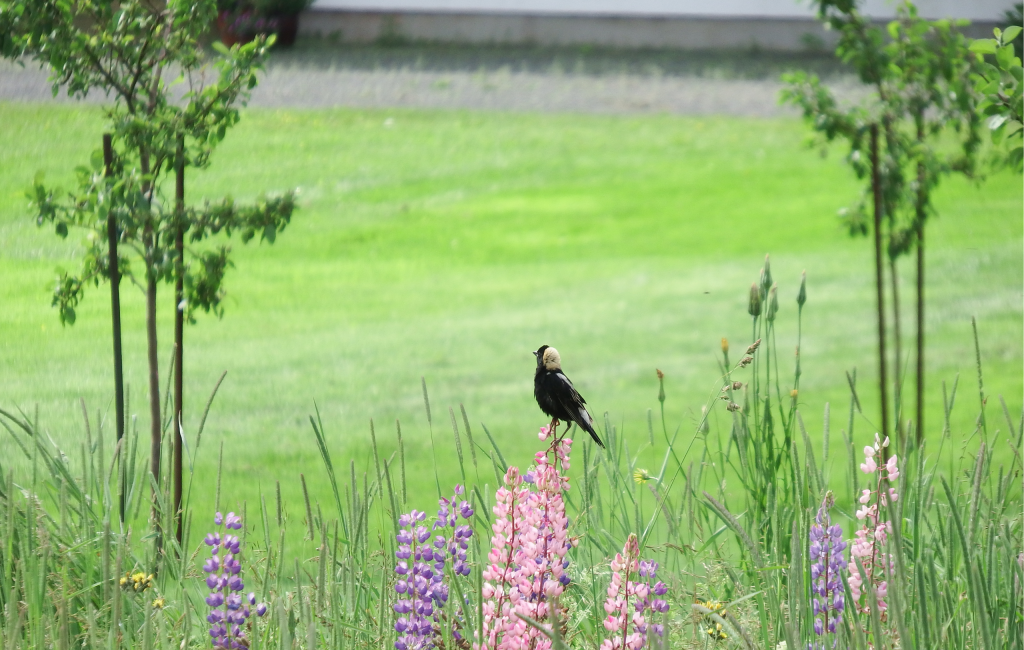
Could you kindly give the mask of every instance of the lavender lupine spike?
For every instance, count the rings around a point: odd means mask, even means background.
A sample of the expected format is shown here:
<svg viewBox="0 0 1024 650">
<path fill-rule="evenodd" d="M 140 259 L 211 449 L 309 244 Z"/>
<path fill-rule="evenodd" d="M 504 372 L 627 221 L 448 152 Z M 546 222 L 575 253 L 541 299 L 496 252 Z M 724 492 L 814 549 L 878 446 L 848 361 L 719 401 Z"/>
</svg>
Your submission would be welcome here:
<svg viewBox="0 0 1024 650">
<path fill-rule="evenodd" d="M 664 597 L 667 593 L 667 587 L 662 581 L 655 582 L 658 563 L 651 560 L 637 561 L 640 553 L 639 543 L 635 534 L 631 534 L 627 540 L 622 552 L 611 561 L 612 577 L 604 607 L 607 614 L 604 625 L 609 634 L 600 646 L 601 650 L 637 650 L 654 645 L 651 637 L 664 637 L 663 625 L 648 622 L 648 617 L 655 613 L 666 613 L 670 607 Z M 627 617 L 630 603 L 634 611 L 631 617 Z"/>
<path fill-rule="evenodd" d="M 837 625 L 841 622 L 845 604 L 842 579 L 842 573 L 846 566 L 844 554 L 847 544 L 842 539 L 842 531 L 839 525 L 832 525 L 829 510 L 834 504 L 834 495 L 828 490 L 809 533 L 809 557 L 812 563 L 811 574 L 812 605 L 814 618 L 813 629 L 817 637 L 826 637 L 809 645 L 810 650 L 823 650 L 835 646 L 835 638 L 830 646 L 826 641 L 828 636 L 836 633 Z"/>
<path fill-rule="evenodd" d="M 649 594 L 642 599 L 637 600 L 634 606 L 639 613 L 649 612 L 666 613 L 669 609 L 669 604 L 664 598 L 668 590 L 666 585 L 660 581 L 656 581 L 656 574 L 659 564 L 652 560 L 642 560 L 639 564 L 639 577 L 645 580 Z M 642 632 L 650 637 L 650 634 L 662 638 L 664 634 L 663 624 L 649 623 Z"/>
<path fill-rule="evenodd" d="M 207 617 L 213 647 L 241 649 L 250 647 L 246 631 L 246 623 L 251 614 L 250 606 L 254 605 L 257 616 L 263 616 L 268 609 L 264 603 L 257 604 L 255 594 L 242 595 L 245 586 L 242 576 L 242 567 L 239 558 L 242 551 L 238 537 L 232 534 L 222 535 L 218 531 L 205 536 L 204 543 L 211 548 L 211 555 L 202 566 L 206 575 L 205 581 L 210 593 L 205 602 L 212 609 Z M 239 530 L 243 527 L 241 518 L 230 511 L 225 519 L 218 511 L 213 519 L 216 526 L 225 525 L 228 530 Z"/>
<path fill-rule="evenodd" d="M 474 513 L 468 502 L 458 498 L 464 490 L 457 484 L 454 497 L 439 500 L 438 516 L 433 525 L 433 530 L 453 528 L 451 540 L 439 533 L 431 542 L 431 532 L 423 523 L 426 519 L 426 513 L 414 510 L 399 517 L 399 530 L 396 536 L 398 542 L 396 572 L 399 576 L 394 588 L 400 597 L 392 608 L 399 616 L 394 626 L 399 635 L 395 645 L 396 650 L 416 650 L 435 647 L 435 623 L 441 623 L 440 611 L 448 601 L 448 586 L 445 582 L 445 567 L 448 556 L 453 557 L 453 570 L 458 575 L 469 575 L 469 567 L 466 561 L 466 553 L 473 529 L 459 522 L 459 517 L 467 521 Z M 460 638 L 456 629 L 455 638 Z"/>
</svg>

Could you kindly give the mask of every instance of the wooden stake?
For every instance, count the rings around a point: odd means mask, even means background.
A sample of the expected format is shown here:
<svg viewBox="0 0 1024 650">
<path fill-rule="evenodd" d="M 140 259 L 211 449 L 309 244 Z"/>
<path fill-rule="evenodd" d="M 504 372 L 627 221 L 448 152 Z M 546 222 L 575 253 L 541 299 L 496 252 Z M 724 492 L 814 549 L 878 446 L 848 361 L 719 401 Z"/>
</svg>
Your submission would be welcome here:
<svg viewBox="0 0 1024 650">
<path fill-rule="evenodd" d="M 183 444 L 182 440 L 183 382 L 183 293 L 184 256 L 183 242 L 184 232 L 184 138 L 179 135 L 176 165 L 176 201 L 177 223 L 175 241 L 176 256 L 175 275 L 175 315 L 174 334 L 175 338 L 174 385 L 174 409 L 172 439 L 173 458 L 172 463 L 173 485 L 173 509 L 177 540 L 180 545 L 183 541 L 183 518 L 181 510 L 183 475 Z"/>
<path fill-rule="evenodd" d="M 886 337 L 884 291 L 884 279 L 882 233 L 883 204 L 878 154 L 878 125 L 873 123 L 870 130 L 872 189 L 874 208 L 874 230 L 878 333 L 880 402 L 881 410 L 881 426 L 883 438 L 889 434 L 888 385 L 885 337 Z M 883 461 L 888 459 L 888 449 L 883 447 Z"/>
<path fill-rule="evenodd" d="M 116 422 L 116 441 L 120 444 L 124 436 L 125 418 L 122 344 L 121 332 L 119 286 L 120 280 L 118 252 L 118 230 L 113 210 L 109 210 L 107 220 L 108 254 L 110 277 L 114 367 Z M 112 177 L 113 156 L 111 133 L 103 134 L 103 152 L 106 178 Z M 119 472 L 119 516 L 122 523 L 125 519 L 125 507 L 126 489 L 124 472 Z M 123 450 L 119 455 L 119 465 L 123 456 Z"/>
</svg>

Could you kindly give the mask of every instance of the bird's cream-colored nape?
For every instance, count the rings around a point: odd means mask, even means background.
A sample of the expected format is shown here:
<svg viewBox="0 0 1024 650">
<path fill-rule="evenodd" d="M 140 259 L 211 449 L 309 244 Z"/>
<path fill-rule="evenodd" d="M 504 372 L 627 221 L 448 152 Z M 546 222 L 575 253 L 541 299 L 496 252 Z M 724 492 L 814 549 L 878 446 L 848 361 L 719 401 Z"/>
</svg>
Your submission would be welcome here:
<svg viewBox="0 0 1024 650">
<path fill-rule="evenodd" d="M 543 354 L 542 362 L 546 370 L 552 371 L 561 369 L 560 357 L 558 351 L 552 347 L 548 347 Z"/>
</svg>

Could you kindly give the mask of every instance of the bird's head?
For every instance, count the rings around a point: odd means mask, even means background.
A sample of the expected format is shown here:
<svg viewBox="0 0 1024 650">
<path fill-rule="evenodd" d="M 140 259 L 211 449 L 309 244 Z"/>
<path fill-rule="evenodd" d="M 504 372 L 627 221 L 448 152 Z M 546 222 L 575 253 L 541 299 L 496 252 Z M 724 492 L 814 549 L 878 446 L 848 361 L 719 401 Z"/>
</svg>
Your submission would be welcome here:
<svg viewBox="0 0 1024 650">
<path fill-rule="evenodd" d="M 542 366 L 547 370 L 552 371 L 561 369 L 560 357 L 558 351 L 554 348 L 547 345 L 542 345 L 537 351 L 533 353 L 537 359 L 538 368 Z"/>
</svg>

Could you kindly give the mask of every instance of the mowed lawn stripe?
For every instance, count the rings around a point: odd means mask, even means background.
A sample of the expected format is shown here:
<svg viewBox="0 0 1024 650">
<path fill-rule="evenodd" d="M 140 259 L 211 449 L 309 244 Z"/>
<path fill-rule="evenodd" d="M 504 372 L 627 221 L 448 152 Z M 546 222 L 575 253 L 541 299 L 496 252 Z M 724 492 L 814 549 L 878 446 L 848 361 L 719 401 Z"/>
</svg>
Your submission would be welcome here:
<svg viewBox="0 0 1024 650">
<path fill-rule="evenodd" d="M 796 294 L 801 270 L 808 272 L 808 302 L 804 312 L 801 406 L 808 426 L 818 432 L 825 401 L 832 402 L 833 430 L 845 427 L 848 398 L 844 371 L 857 367 L 866 418 L 876 417 L 873 283 L 869 240 L 850 240 L 835 215 L 858 198 L 859 186 L 836 151 L 824 158 L 805 146 L 806 128 L 797 120 L 549 115 L 429 111 L 252 109 L 215 154 L 212 168 L 189 176 L 189 201 L 229 194 L 246 201 L 261 193 L 299 186 L 301 209 L 274 246 L 235 243 L 224 320 L 203 316 L 186 331 L 186 425 L 194 432 L 205 398 L 223 369 L 230 372 L 212 410 L 197 463 L 197 506 L 211 505 L 217 444 L 225 443 L 226 498 L 252 501 L 278 479 L 289 503 L 301 498 L 297 474 L 304 471 L 316 497 L 328 495 L 307 416 L 318 402 L 337 466 L 370 467 L 369 419 L 374 417 L 383 454 L 395 452 L 394 420 L 402 419 L 411 492 L 425 497 L 419 509 L 430 507 L 434 470 L 420 384 L 425 376 L 431 395 L 442 486 L 459 477 L 446 407 L 465 404 L 474 427 L 485 421 L 510 462 L 524 464 L 533 456 L 536 428 L 545 421 L 532 398 L 533 350 L 544 343 L 559 347 L 566 372 L 587 397 L 598 421 L 604 413 L 625 430 L 634 452 L 647 437 L 647 408 L 657 408 L 656 366 L 666 373 L 668 428 L 691 429 L 707 396 L 717 390 L 719 340 L 728 336 L 735 356 L 750 340 L 746 293 L 769 251 L 781 298 L 777 340 L 783 377 L 791 373 L 796 342 Z M 78 398 L 110 417 L 110 344 L 107 287 L 90 288 L 75 327 L 61 328 L 48 298 L 56 266 L 74 269 L 80 256 L 81 233 L 64 242 L 32 223 L 22 192 L 38 169 L 65 186 L 99 140 L 103 115 L 95 108 L 0 104 L 0 294 L 0 407 L 40 408 L 41 420 L 57 442 L 76 446 L 83 434 Z M 929 437 L 941 426 L 941 382 L 961 373 L 957 431 L 971 431 L 977 404 L 970 316 L 978 315 L 988 392 L 1006 396 L 1011 412 L 1020 413 L 1022 386 L 1022 196 L 1020 178 L 998 173 L 981 186 L 950 180 L 937 195 L 939 216 L 928 228 Z M 141 430 L 146 431 L 143 308 L 140 292 L 124 284 L 126 374 Z M 903 264 L 905 353 L 913 346 L 912 267 Z M 170 357 L 171 295 L 168 286 L 160 294 L 161 364 Z M 862 417 L 854 433 L 870 437 L 872 423 Z M 656 462 L 641 449 L 640 463 Z"/>
</svg>

